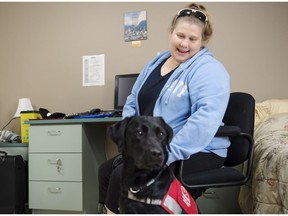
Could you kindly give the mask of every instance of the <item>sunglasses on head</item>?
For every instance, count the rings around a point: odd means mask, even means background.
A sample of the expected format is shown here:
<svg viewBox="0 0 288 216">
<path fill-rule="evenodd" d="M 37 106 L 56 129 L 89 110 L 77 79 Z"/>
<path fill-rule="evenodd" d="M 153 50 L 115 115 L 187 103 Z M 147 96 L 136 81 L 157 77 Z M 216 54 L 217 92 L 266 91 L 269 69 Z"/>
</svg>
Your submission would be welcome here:
<svg viewBox="0 0 288 216">
<path fill-rule="evenodd" d="M 190 16 L 192 15 L 194 16 L 204 23 L 206 23 L 208 21 L 208 17 L 201 11 L 196 9 L 187 8 L 183 8 L 185 9 L 182 9 L 178 12 L 176 16 L 177 18 L 186 16 Z"/>
</svg>

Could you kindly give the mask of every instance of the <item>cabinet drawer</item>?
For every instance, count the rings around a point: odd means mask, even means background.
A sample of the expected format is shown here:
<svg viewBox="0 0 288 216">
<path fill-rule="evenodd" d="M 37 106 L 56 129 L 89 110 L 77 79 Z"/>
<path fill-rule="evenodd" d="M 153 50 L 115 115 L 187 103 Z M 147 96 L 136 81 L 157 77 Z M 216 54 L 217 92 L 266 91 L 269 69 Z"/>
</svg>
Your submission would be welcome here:
<svg viewBox="0 0 288 216">
<path fill-rule="evenodd" d="M 44 125 L 38 126 L 40 125 L 34 126 L 33 125 L 29 127 L 29 152 L 82 152 L 82 125 Z"/>
<path fill-rule="evenodd" d="M 29 181 L 29 208 L 40 209 L 66 210 L 73 211 L 83 211 L 82 183 L 74 182 L 39 182 Z"/>
<path fill-rule="evenodd" d="M 50 181 L 48 180 L 55 181 L 82 181 L 82 153 L 51 154 L 35 153 L 30 153 L 29 156 L 29 180 L 45 180 Z"/>
</svg>

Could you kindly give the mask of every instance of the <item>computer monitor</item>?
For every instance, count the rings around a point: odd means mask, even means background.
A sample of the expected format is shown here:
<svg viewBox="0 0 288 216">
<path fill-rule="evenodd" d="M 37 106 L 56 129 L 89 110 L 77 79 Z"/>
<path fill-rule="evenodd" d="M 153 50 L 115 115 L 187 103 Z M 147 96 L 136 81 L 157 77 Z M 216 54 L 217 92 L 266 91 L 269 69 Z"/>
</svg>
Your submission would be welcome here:
<svg viewBox="0 0 288 216">
<path fill-rule="evenodd" d="M 139 74 L 134 73 L 136 74 L 126 74 L 116 75 L 115 77 L 115 81 L 114 100 L 114 109 L 117 110 L 123 110 L 123 108 L 126 102 L 127 97 L 131 94 L 131 91 L 134 84 Z"/>
</svg>

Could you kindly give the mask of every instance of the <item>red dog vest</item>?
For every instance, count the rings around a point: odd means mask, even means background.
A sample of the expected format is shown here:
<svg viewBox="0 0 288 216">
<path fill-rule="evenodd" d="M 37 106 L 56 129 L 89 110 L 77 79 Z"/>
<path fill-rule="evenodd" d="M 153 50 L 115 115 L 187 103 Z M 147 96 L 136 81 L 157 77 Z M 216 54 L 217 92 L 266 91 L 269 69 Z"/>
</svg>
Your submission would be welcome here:
<svg viewBox="0 0 288 216">
<path fill-rule="evenodd" d="M 162 200 L 161 205 L 165 210 L 171 214 L 177 214 L 182 213 L 182 209 L 188 214 L 196 214 L 198 213 L 198 209 L 196 204 L 194 200 L 188 192 L 184 187 L 179 181 L 179 180 L 175 178 L 172 182 L 169 189 L 167 193 Z"/>
</svg>

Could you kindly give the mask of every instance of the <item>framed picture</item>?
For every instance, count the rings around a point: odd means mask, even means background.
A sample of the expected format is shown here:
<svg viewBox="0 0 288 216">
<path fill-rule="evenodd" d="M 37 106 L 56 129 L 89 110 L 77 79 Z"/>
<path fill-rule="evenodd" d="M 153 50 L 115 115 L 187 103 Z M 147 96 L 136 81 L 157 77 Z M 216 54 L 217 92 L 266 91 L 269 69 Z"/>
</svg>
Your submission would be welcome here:
<svg viewBox="0 0 288 216">
<path fill-rule="evenodd" d="M 142 40 L 146 40 L 147 38 L 147 26 L 146 11 L 137 11 L 135 12 L 129 12 L 124 14 L 124 38 L 125 42 L 136 41 Z"/>
</svg>

